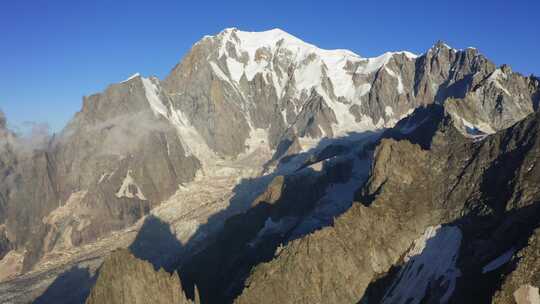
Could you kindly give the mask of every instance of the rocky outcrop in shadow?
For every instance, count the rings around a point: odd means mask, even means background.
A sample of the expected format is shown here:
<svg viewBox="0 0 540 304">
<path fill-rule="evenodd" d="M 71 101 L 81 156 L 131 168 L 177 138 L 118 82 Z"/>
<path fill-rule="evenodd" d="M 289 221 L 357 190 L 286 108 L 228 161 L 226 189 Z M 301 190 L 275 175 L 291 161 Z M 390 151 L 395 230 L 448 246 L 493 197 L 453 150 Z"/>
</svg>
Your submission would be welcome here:
<svg viewBox="0 0 540 304">
<path fill-rule="evenodd" d="M 96 277 L 91 274 L 87 269 L 76 266 L 70 269 L 59 276 L 48 287 L 43 294 L 38 297 L 33 303 L 37 304 L 60 303 L 84 303 L 89 294 L 91 289 L 95 283 Z"/>
<path fill-rule="evenodd" d="M 400 292 L 403 303 L 457 302 L 462 303 L 476 300 L 466 289 L 477 277 L 473 274 L 512 247 L 519 248 L 537 226 L 540 219 L 537 203 L 540 199 L 538 156 L 540 152 L 540 114 L 535 113 L 508 129 L 479 141 L 467 139 L 454 127 L 452 117 L 445 116 L 440 120 L 427 150 L 410 142 L 405 135 L 402 139 L 383 139 L 377 147 L 370 177 L 359 193 L 358 200 L 349 210 L 335 220 L 335 224 L 288 244 L 274 260 L 257 266 L 246 282 L 246 287 L 235 303 L 269 303 L 282 302 L 305 303 L 353 303 L 362 299 L 363 303 L 378 303 L 383 299 L 390 299 L 392 285 L 399 289 L 400 283 L 391 284 L 397 278 L 403 284 L 421 276 L 426 286 L 424 291 Z M 427 275 L 438 266 L 434 262 L 409 264 L 403 262 L 423 234 L 443 223 L 460 228 L 461 240 L 450 259 L 455 259 L 452 265 L 465 275 L 451 277 L 442 269 L 448 279 Z M 491 298 L 497 287 L 495 285 L 480 287 L 478 298 L 481 302 Z M 417 254 L 429 247 L 429 241 L 425 247 L 420 246 Z M 362 202 L 365 197 L 371 197 L 369 204 Z"/>
<path fill-rule="evenodd" d="M 175 253 L 180 252 L 182 245 L 171 231 L 170 225 L 150 214 L 145 220 L 135 239 L 129 247 L 129 251 L 137 258 L 149 262 L 153 265 L 155 270 L 162 268 L 164 268 L 171 272 L 171 264 L 176 260 Z"/>
<path fill-rule="evenodd" d="M 86 302 L 88 304 L 108 303 L 115 304 L 133 303 L 136 304 L 155 303 L 170 304 L 168 303 L 189 304 L 194 303 L 186 298 L 178 275 L 175 273 L 171 275 L 162 269 L 156 271 L 150 263 L 136 258 L 127 250 L 121 249 L 112 253 L 104 262 L 99 271 L 99 276 Z M 195 303 L 201 303 L 197 299 Z"/>
<path fill-rule="evenodd" d="M 294 165 L 296 169 L 284 175 L 275 175 L 260 195 L 252 201 L 251 207 L 246 211 L 228 218 L 213 242 L 200 252 L 190 258 L 179 260 L 177 268 L 187 293 L 191 297 L 193 285 L 199 286 L 202 303 L 232 303 L 234 299 L 242 290 L 246 280 L 254 267 L 274 258 L 282 246 L 292 240 L 332 223 L 334 217 L 345 211 L 350 205 L 350 199 L 344 206 L 327 206 L 331 219 L 322 218 L 313 218 L 317 222 L 307 225 L 310 214 L 319 207 L 322 198 L 336 185 L 347 183 L 352 177 L 356 161 L 362 159 L 368 162 L 368 156 L 351 153 L 350 144 L 344 139 L 336 140 L 334 145 L 328 138 L 319 148 L 314 148 L 315 153 L 308 157 L 301 155 L 294 155 L 285 160 L 287 167 Z M 350 190 L 352 196 L 356 188 Z M 351 138 L 359 138 L 357 134 Z M 243 188 L 242 183 L 237 187 Z M 278 165 L 277 172 L 281 172 Z M 261 178 L 267 180 L 267 176 Z"/>
</svg>

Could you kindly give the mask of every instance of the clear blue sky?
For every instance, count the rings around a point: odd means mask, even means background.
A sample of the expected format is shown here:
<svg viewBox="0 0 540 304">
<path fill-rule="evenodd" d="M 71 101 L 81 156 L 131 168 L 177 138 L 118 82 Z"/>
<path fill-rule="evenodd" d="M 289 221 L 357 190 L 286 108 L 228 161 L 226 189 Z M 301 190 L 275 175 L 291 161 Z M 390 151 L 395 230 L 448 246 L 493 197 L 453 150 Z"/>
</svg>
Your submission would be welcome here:
<svg viewBox="0 0 540 304">
<path fill-rule="evenodd" d="M 0 5 L 0 108 L 5 111 L 13 127 L 27 121 L 48 122 L 55 131 L 61 129 L 74 113 L 80 109 L 83 96 L 102 91 L 108 84 L 121 81 L 135 72 L 163 78 L 202 35 L 217 33 L 226 27 L 237 27 L 242 30 L 262 30 L 280 28 L 306 41 L 324 48 L 347 48 L 363 56 L 374 56 L 390 50 L 408 50 L 421 54 L 439 38 L 456 48 L 475 46 L 497 64 L 509 63 L 514 70 L 526 74 L 540 74 L 540 0 L 492 1 L 414 1 L 303 1 L 299 0 L 279 1 L 191 1 L 43 0 L 1 0 Z"/>
</svg>

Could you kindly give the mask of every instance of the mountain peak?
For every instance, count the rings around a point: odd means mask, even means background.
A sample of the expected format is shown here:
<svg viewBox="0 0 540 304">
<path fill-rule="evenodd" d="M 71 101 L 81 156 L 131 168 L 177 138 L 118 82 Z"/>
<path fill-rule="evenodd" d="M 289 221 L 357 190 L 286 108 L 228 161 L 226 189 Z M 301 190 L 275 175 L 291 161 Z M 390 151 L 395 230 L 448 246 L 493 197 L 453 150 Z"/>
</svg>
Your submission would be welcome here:
<svg viewBox="0 0 540 304">
<path fill-rule="evenodd" d="M 428 53 L 432 51 L 436 51 L 446 49 L 446 50 L 450 50 L 456 52 L 461 51 L 465 51 L 469 52 L 478 53 L 478 52 L 477 48 L 470 46 L 464 49 L 457 49 L 451 46 L 442 40 L 438 40 L 437 42 L 432 45 L 432 46 L 428 51 Z"/>
<path fill-rule="evenodd" d="M 137 72 L 137 73 L 132 74 L 132 75 L 123 81 L 122 82 L 122 83 L 127 82 L 138 77 L 141 77 L 140 73 Z"/>
<path fill-rule="evenodd" d="M 243 31 L 235 27 L 223 29 L 224 30 L 214 36 L 205 36 L 204 39 L 210 38 L 219 40 L 224 49 L 228 42 L 232 43 L 236 48 L 243 51 L 247 51 L 249 55 L 254 54 L 259 48 L 267 48 L 271 50 L 283 49 L 287 49 L 296 54 L 299 54 L 301 58 L 303 54 L 308 55 L 311 53 L 323 53 L 348 56 L 358 58 L 362 58 L 350 50 L 340 49 L 326 50 L 304 41 L 297 37 L 279 28 L 275 28 L 263 31 Z M 224 53 L 220 51 L 220 56 Z"/>
<path fill-rule="evenodd" d="M 430 49 L 431 50 L 438 50 L 443 49 L 456 50 L 456 49 L 452 47 L 442 40 L 438 40 Z"/>
</svg>

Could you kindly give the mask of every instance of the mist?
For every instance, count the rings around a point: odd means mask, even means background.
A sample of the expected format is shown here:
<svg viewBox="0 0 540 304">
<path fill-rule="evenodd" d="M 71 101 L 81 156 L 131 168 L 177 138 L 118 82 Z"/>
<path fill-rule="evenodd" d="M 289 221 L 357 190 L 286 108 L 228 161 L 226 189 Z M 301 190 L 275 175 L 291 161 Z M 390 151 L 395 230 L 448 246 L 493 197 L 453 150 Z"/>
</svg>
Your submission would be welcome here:
<svg viewBox="0 0 540 304">
<path fill-rule="evenodd" d="M 165 120 L 155 116 L 153 112 L 149 110 L 125 114 L 110 119 L 92 124 L 85 122 L 80 124 L 76 122 L 70 125 L 54 138 L 52 145 L 71 143 L 72 138 L 84 133 L 84 137 L 91 141 L 96 150 L 94 152 L 98 155 L 103 155 L 124 156 L 135 151 L 149 134 L 160 132 L 168 132 L 174 130 L 173 126 Z"/>
<path fill-rule="evenodd" d="M 0 109 L 0 150 L 9 148 L 10 149 L 17 154 L 27 154 L 33 151 L 47 149 L 47 147 L 51 137 L 51 129 L 49 124 L 45 122 L 36 122 L 28 121 L 16 126 L 12 126 L 8 125 L 8 120 Z"/>
</svg>

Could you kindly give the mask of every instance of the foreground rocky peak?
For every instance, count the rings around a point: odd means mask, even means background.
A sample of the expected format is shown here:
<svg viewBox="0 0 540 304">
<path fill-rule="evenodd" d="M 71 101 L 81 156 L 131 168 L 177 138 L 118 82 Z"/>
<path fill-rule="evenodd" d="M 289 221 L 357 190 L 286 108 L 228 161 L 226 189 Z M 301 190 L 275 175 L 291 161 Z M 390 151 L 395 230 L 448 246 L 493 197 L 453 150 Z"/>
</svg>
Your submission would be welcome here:
<svg viewBox="0 0 540 304">
<path fill-rule="evenodd" d="M 194 302 L 185 297 L 178 274 L 170 274 L 161 269 L 156 271 L 149 262 L 138 259 L 125 249 L 113 252 L 104 262 L 101 268 L 99 277 L 86 302 L 88 304 L 109 303 L 113 304 L 128 303 L 160 303 L 167 304 L 171 303 L 180 304 L 184 304 L 201 303 L 198 299 Z"/>
</svg>

